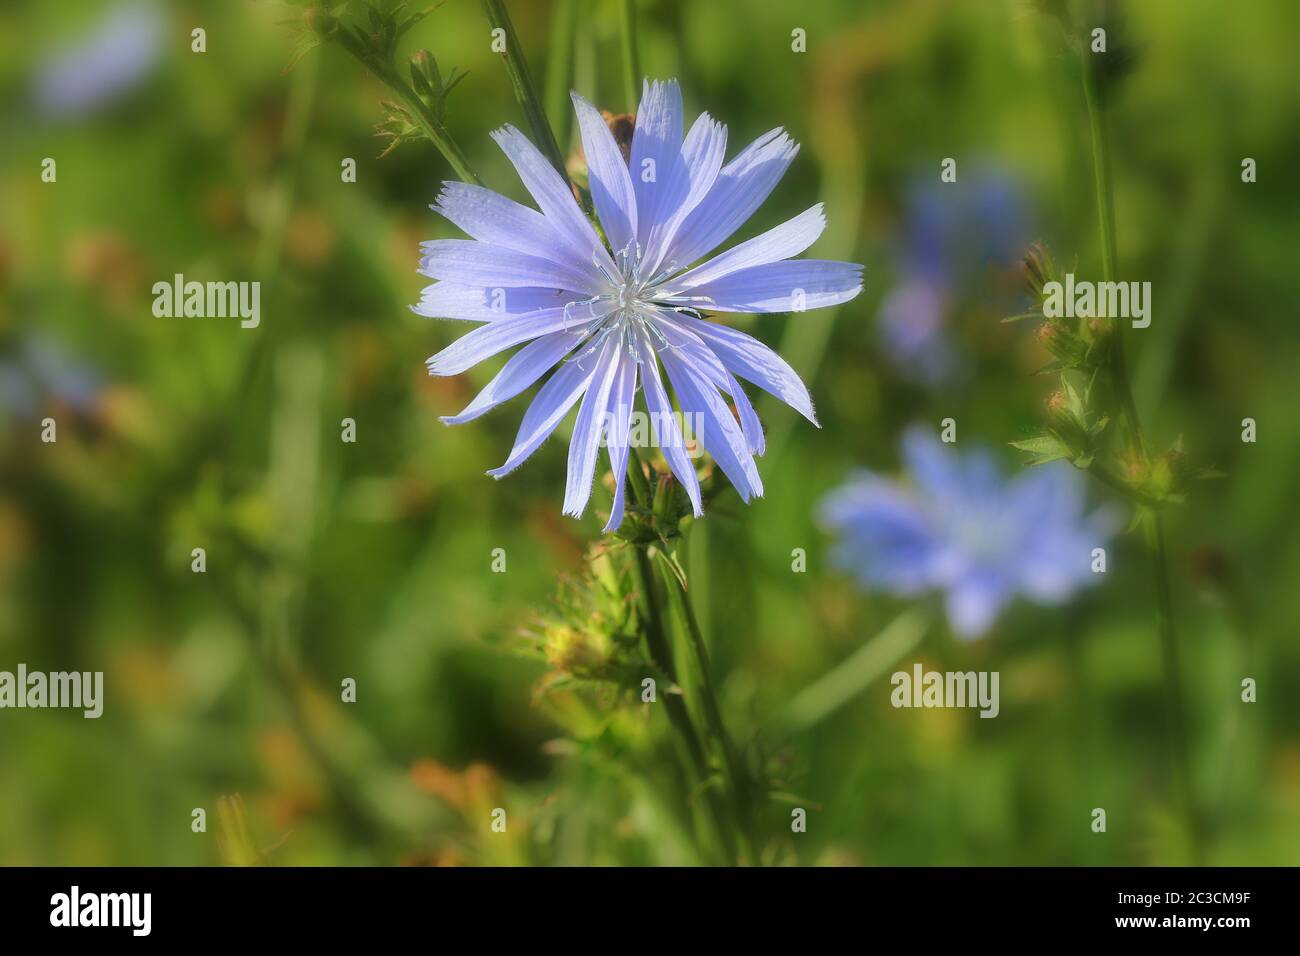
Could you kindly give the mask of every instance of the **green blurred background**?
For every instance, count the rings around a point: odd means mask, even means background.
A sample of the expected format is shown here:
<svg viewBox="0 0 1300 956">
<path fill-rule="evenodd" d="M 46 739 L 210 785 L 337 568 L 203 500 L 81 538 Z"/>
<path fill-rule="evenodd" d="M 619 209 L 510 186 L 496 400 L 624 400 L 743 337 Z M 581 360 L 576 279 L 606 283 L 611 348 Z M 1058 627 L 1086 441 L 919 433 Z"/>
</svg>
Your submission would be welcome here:
<svg viewBox="0 0 1300 956">
<path fill-rule="evenodd" d="M 286 72 L 302 32 L 300 7 L 256 2 L 24 3 L 0 6 L 0 669 L 103 670 L 107 700 L 99 721 L 66 711 L 0 710 L 0 864 L 695 863 L 699 858 L 672 811 L 659 714 L 604 698 L 537 697 L 544 666 L 511 652 L 510 640 L 555 593 L 556 573 L 577 570 L 602 521 L 560 516 L 566 443 L 555 439 L 501 483 L 483 476 L 505 458 L 526 401 L 519 399 L 470 426 L 444 427 L 500 362 L 448 380 L 427 378 L 422 361 L 465 329 L 416 316 L 418 241 L 457 233 L 427 209 L 449 168 L 428 143 L 408 143 L 379 160 L 382 87 L 335 46 L 310 51 Z M 866 263 L 865 293 L 837 311 L 742 322 L 804 373 L 819 407 L 820 431 L 774 401 L 758 403 L 769 433 L 764 498 L 747 508 L 727 494 L 691 532 L 692 580 L 734 734 L 759 743 L 810 820 L 807 834 L 789 835 L 788 806 L 767 813 L 773 860 L 803 864 L 1134 864 L 1187 862 L 1168 791 L 1159 659 L 1148 565 L 1136 535 L 1114 542 L 1107 581 L 1063 609 L 1016 605 L 984 640 L 959 644 L 928 602 L 913 609 L 927 625 L 906 665 L 1001 671 L 1001 715 L 891 709 L 887 676 L 808 727 L 777 721 L 789 701 L 908 610 L 829 569 L 815 504 L 855 466 L 893 471 L 904 426 L 956 416 L 962 442 L 989 444 L 1017 468 L 1009 443 L 1034 429 L 1051 382 L 1030 374 L 1047 359 L 1028 328 L 997 321 L 1024 307 L 1015 260 L 1033 238 L 1095 276 L 1100 263 L 1083 97 L 1058 27 L 1027 1 L 640 2 L 636 3 L 642 71 L 681 79 L 689 118 L 704 109 L 730 126 L 730 152 L 780 124 L 804 147 L 743 238 L 824 200 L 830 225 L 811 255 Z M 1297 359 L 1300 90 L 1293 63 L 1300 8 L 1289 0 L 1147 0 L 1129 5 L 1121 37 L 1133 56 L 1111 112 L 1121 277 L 1154 283 L 1154 323 L 1130 338 L 1137 399 L 1153 442 L 1225 471 L 1170 516 L 1174 594 L 1183 640 L 1195 790 L 1206 817 L 1205 859 L 1218 864 L 1300 862 L 1300 706 Z M 523 119 L 478 2 L 448 0 L 402 41 L 469 74 L 448 100 L 447 125 L 491 188 L 525 198 L 489 131 Z M 945 370 L 909 369 L 882 323 L 882 307 L 909 277 L 942 271 Z M 150 286 L 181 271 L 187 278 L 262 281 L 262 327 L 243 331 L 233 319 L 155 319 Z M 625 112 L 616 4 L 575 0 L 574 87 L 603 107 Z M 548 103 L 565 102 L 555 3 L 508 4 Z M 938 190 L 942 158 L 958 159 L 959 183 Z M 499 805 L 511 814 L 507 835 L 490 833 L 488 812 Z M 1258 680 L 1259 703 L 1240 703 L 1241 678 Z M 1107 809 L 1108 833 L 1091 833 L 1091 808 Z M 1239 440 L 1245 416 L 1260 423 L 1257 444 Z M 1258 183 L 1241 183 L 1242 158 L 1258 161 Z M 57 419 L 58 443 L 39 440 L 46 415 Z M 206 548 L 207 573 L 190 572 L 193 547 Z M 339 441 L 342 418 L 356 419 L 356 444 Z M 493 548 L 506 550 L 508 573 L 490 573 Z M 793 548 L 807 549 L 808 572 L 791 573 Z M 356 158 L 357 183 L 340 182 L 343 158 Z M 190 30 L 202 26 L 208 51 L 190 52 Z M 57 182 L 41 182 L 42 158 L 57 160 Z M 339 701 L 345 677 L 358 681 L 356 703 Z M 938 266 L 925 257 L 937 234 L 947 254 Z M 793 29 L 807 31 L 807 53 L 791 52 Z M 207 832 L 192 832 L 192 809 L 207 810 Z M 552 115 L 568 150 L 569 117 Z"/>
</svg>

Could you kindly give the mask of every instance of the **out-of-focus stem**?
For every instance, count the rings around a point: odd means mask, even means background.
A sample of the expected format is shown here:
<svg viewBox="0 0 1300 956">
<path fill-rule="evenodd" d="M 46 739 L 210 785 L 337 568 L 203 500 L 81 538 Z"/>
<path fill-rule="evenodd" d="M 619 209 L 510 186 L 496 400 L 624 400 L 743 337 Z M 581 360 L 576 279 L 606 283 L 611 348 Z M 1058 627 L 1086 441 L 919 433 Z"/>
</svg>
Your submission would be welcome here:
<svg viewBox="0 0 1300 956">
<path fill-rule="evenodd" d="M 1085 51 L 1083 55 L 1083 82 L 1088 114 L 1101 243 L 1103 277 L 1106 282 L 1115 282 L 1117 253 L 1114 204 L 1109 152 L 1105 126 L 1105 117 L 1100 104 L 1092 55 Z M 1122 321 L 1114 319 L 1114 333 L 1111 337 L 1110 369 L 1113 386 L 1121 403 L 1130 450 L 1139 460 L 1145 460 L 1145 451 L 1141 427 L 1130 385 L 1124 348 Z"/>
<path fill-rule="evenodd" d="M 818 168 L 819 196 L 829 211 L 827 227 L 816 247 L 819 257 L 838 260 L 854 260 L 865 210 L 869 163 L 865 144 L 871 137 L 862 117 L 870 118 L 870 111 L 860 92 L 871 87 L 871 77 L 879 65 L 874 52 L 879 43 L 852 33 L 830 40 L 821 66 L 814 74 L 810 123 L 814 147 L 808 152 Z M 815 389 L 818 371 L 825 357 L 838 316 L 862 308 L 861 300 L 790 317 L 782 333 L 778 351 L 810 388 Z M 755 406 L 767 428 L 767 458 L 779 460 L 795 429 L 803 422 L 775 397 L 764 393 Z"/>
<path fill-rule="evenodd" d="M 794 730 L 806 731 L 852 700 L 920 644 L 928 625 L 926 617 L 921 611 L 911 608 L 903 612 L 856 651 L 794 697 L 777 717 L 778 725 Z"/>
<path fill-rule="evenodd" d="M 1184 718 L 1185 706 L 1183 698 L 1179 647 L 1175 630 L 1165 535 L 1161 518 L 1157 513 L 1152 520 L 1151 547 L 1156 588 L 1158 627 L 1161 641 L 1163 670 L 1166 687 L 1166 708 L 1175 769 L 1177 797 L 1186 815 L 1194 850 L 1198 853 L 1199 823 L 1191 793 L 1191 787 L 1187 737 Z"/>
<path fill-rule="evenodd" d="M 573 68 L 577 21 L 576 0 L 556 0 L 553 8 L 548 61 L 546 67 L 544 94 L 547 114 L 552 124 L 557 142 L 562 153 L 569 146 L 572 110 L 568 93 L 573 87 Z"/>
<path fill-rule="evenodd" d="M 629 112 L 635 112 L 638 106 L 641 77 L 636 35 L 635 0 L 620 0 L 621 30 L 623 61 L 624 91 L 626 107 Z"/>
</svg>

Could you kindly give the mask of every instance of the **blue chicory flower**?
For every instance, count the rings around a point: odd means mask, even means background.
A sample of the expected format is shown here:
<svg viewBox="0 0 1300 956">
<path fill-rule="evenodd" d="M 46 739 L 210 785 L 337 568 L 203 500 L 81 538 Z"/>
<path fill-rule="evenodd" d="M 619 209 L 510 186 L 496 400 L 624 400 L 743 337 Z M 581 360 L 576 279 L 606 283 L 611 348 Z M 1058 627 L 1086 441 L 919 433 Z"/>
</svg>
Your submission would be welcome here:
<svg viewBox="0 0 1300 956">
<path fill-rule="evenodd" d="M 508 460 L 487 473 L 500 479 L 530 457 L 581 398 L 570 446 L 564 513 L 579 518 L 589 500 L 600 444 L 605 442 L 615 481 L 614 501 L 606 532 L 621 526 L 634 397 L 642 390 L 651 425 L 650 434 L 688 494 L 696 516 L 702 514 L 699 484 L 670 403 L 661 366 L 684 414 L 701 423 L 700 440 L 746 502 L 763 491 L 753 456 L 764 453 L 763 428 L 737 379 L 744 379 L 778 397 L 816 424 L 809 392 L 792 368 L 772 350 L 745 333 L 702 318 L 700 310 L 749 313 L 801 311 L 841 304 L 861 292 L 860 264 L 794 258 L 817 240 L 825 225 L 821 204 L 690 269 L 744 224 L 772 190 L 799 149 L 780 128 L 767 132 L 725 165 L 726 127 L 702 113 L 683 139 L 683 106 L 677 82 L 646 82 L 628 157 L 626 161 L 598 109 L 574 92 L 573 97 L 589 172 L 591 194 L 608 246 L 585 217 L 566 182 L 521 132 L 508 125 L 493 134 L 539 207 L 539 212 L 476 185 L 447 181 L 433 208 L 472 238 L 424 242 L 420 273 L 436 280 L 413 308 L 418 314 L 483 323 L 427 361 L 431 375 L 455 375 L 511 347 L 528 342 L 460 414 L 441 419 L 448 424 L 466 423 L 525 390 L 555 367 L 526 412 Z M 736 406 L 739 422 L 722 397 L 724 392 Z"/>
<path fill-rule="evenodd" d="M 1115 529 L 1114 516 L 1104 510 L 1086 516 L 1082 484 L 1075 470 L 1063 462 L 1039 466 L 1004 481 L 992 455 L 983 449 L 962 454 L 921 428 L 910 428 L 903 438 L 904 463 L 911 482 L 908 486 L 865 472 L 828 495 L 821 507 L 822 522 L 840 537 L 832 557 L 837 566 L 857 576 L 863 587 L 911 598 L 932 591 L 943 591 L 949 624 L 960 638 L 985 635 L 1005 606 L 1019 594 L 1044 605 L 1062 605 L 1077 590 L 1098 579 L 1092 571 L 1092 549 L 1103 546 Z"/>
</svg>

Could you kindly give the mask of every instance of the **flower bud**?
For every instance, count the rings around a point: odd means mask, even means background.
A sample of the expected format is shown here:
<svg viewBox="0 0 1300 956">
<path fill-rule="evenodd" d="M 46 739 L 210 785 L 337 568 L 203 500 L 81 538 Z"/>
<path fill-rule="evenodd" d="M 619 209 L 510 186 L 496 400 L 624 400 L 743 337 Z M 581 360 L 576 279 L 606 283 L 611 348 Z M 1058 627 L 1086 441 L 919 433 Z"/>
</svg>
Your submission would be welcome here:
<svg viewBox="0 0 1300 956">
<path fill-rule="evenodd" d="M 1142 487 L 1148 480 L 1150 476 L 1150 469 L 1146 462 L 1134 455 L 1127 455 L 1123 461 L 1124 477 L 1129 484 L 1134 487 Z"/>
<path fill-rule="evenodd" d="M 630 161 L 630 153 L 635 127 L 635 116 L 629 113 L 613 114 L 607 111 L 602 111 L 602 116 L 605 120 L 615 141 L 626 163 Z"/>
<path fill-rule="evenodd" d="M 1047 319 L 1040 325 L 1035 334 L 1039 342 L 1066 367 L 1075 367 L 1084 364 L 1089 352 L 1088 346 L 1068 322 L 1056 319 Z"/>
<path fill-rule="evenodd" d="M 599 620 L 595 620 L 592 627 L 579 629 L 567 624 L 556 624 L 547 628 L 544 638 L 543 651 L 548 664 L 556 669 L 579 677 L 596 678 L 604 676 L 611 661 L 612 645 Z"/>
<path fill-rule="evenodd" d="M 322 38 L 331 37 L 338 27 L 338 19 L 332 12 L 323 6 L 314 4 L 305 8 L 302 15 L 304 24 L 309 31 Z"/>
<path fill-rule="evenodd" d="M 1186 457 L 1180 447 L 1176 446 L 1171 448 L 1162 456 L 1152 461 L 1150 468 L 1150 473 L 1147 483 L 1150 493 L 1161 499 L 1170 498 L 1177 499 L 1186 492 L 1188 481 L 1191 476 Z"/>
<path fill-rule="evenodd" d="M 1065 390 L 1061 389 L 1053 392 L 1046 401 L 1046 407 L 1051 423 L 1052 434 L 1070 451 L 1072 459 L 1088 455 L 1090 451 L 1090 438 L 1082 410 Z"/>
<path fill-rule="evenodd" d="M 1114 321 L 1097 317 L 1093 317 L 1083 320 L 1081 331 L 1081 337 L 1093 355 L 1103 355 L 1101 348 L 1110 336 L 1114 327 Z"/>
<path fill-rule="evenodd" d="M 681 517 L 681 508 L 678 501 L 677 488 L 677 483 L 671 474 L 665 474 L 660 476 L 656 485 L 653 498 L 653 512 L 657 521 L 664 527 L 674 526 Z"/>
</svg>

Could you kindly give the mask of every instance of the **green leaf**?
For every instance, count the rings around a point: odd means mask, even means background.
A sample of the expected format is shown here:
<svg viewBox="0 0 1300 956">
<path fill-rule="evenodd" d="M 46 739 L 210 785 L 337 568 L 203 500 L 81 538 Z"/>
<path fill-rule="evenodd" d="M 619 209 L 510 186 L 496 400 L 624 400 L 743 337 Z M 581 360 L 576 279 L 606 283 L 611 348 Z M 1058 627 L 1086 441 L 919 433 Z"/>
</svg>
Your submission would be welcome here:
<svg viewBox="0 0 1300 956">
<path fill-rule="evenodd" d="M 1028 465 L 1044 464 L 1053 461 L 1069 458 L 1074 454 L 1065 444 L 1049 433 L 1041 436 L 1009 443 L 1014 447 L 1031 455 Z"/>
<path fill-rule="evenodd" d="M 1083 400 L 1074 386 L 1066 377 L 1062 375 L 1062 386 L 1067 402 L 1067 408 L 1074 419 L 1081 425 L 1086 421 L 1086 414 Z"/>
<path fill-rule="evenodd" d="M 1035 370 L 1032 374 L 1037 375 L 1043 375 L 1052 374 L 1064 371 L 1074 367 L 1074 363 L 1068 363 L 1062 360 L 1055 360 Z"/>
<path fill-rule="evenodd" d="M 1084 391 L 1084 399 L 1085 403 L 1090 403 L 1092 391 L 1096 382 L 1101 367 L 1099 366 L 1093 368 Z M 1088 355 L 1091 356 L 1091 348 Z M 1102 419 L 1105 420 L 1105 415 Z"/>
<path fill-rule="evenodd" d="M 1131 533 L 1139 529 L 1145 529 L 1149 524 L 1155 513 L 1152 509 L 1145 505 L 1139 503 L 1135 508 L 1132 518 L 1126 530 L 1126 533 Z"/>
</svg>

